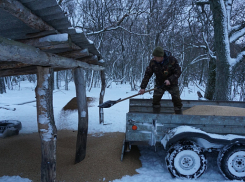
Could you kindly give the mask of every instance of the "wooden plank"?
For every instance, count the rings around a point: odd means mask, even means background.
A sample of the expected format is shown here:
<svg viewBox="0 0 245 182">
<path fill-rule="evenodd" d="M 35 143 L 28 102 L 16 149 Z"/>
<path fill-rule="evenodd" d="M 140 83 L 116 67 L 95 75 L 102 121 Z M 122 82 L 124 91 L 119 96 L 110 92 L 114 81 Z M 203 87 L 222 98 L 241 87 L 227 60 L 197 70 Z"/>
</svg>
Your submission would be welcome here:
<svg viewBox="0 0 245 182">
<path fill-rule="evenodd" d="M 98 58 L 95 54 L 94 56 L 90 56 L 82 58 L 77 59 L 77 60 L 88 63 L 89 64 L 99 64 L 98 59 Z"/>
<path fill-rule="evenodd" d="M 42 31 L 49 30 L 53 30 L 55 29 L 46 23 L 41 19 L 35 15 L 27 8 L 20 2 L 16 0 L 0 0 L 0 8 L 1 8 L 9 13 L 22 21 L 30 27 L 34 29 Z"/>
<path fill-rule="evenodd" d="M 57 131 L 54 120 L 53 109 L 53 95 L 51 83 L 52 83 L 52 79 L 51 75 L 53 69 L 41 67 L 37 67 L 37 86 L 35 90 L 36 95 L 37 109 L 37 115 L 38 129 L 41 141 L 41 153 L 42 157 L 41 164 L 41 181 L 51 181 L 49 182 L 55 181 L 56 177 L 56 151 Z"/>
<path fill-rule="evenodd" d="M 0 64 L 0 69 L 4 69 L 15 68 L 19 68 L 23 67 L 30 66 L 30 65 L 19 62 L 6 62 L 2 61 Z"/>
<path fill-rule="evenodd" d="M 56 45 L 68 43 L 68 44 L 71 43 L 71 39 L 70 39 L 68 34 L 64 33 L 65 34 L 58 34 L 50 35 L 42 37 L 29 39 L 19 40 L 17 41 L 19 42 L 39 48 L 46 47 L 54 45 Z"/>
<path fill-rule="evenodd" d="M 0 77 L 9 76 L 21 75 L 32 74 L 36 74 L 37 72 L 37 66 L 26 66 L 28 67 L 14 68 L 1 70 L 0 68 Z M 65 68 L 54 68 L 54 71 L 58 71 L 65 70 Z"/>
<path fill-rule="evenodd" d="M 30 33 L 26 34 L 25 38 L 31 39 L 34 38 L 38 38 L 50 35 L 58 34 L 58 31 L 56 30 L 49 30 L 47 31 L 43 31 L 35 33 Z"/>
<path fill-rule="evenodd" d="M 0 77 L 9 76 L 22 75 L 31 74 L 35 74 L 37 73 L 37 69 L 36 67 L 38 66 L 28 66 L 26 67 L 6 69 L 2 70 L 0 68 Z"/>
<path fill-rule="evenodd" d="M 74 71 L 74 78 L 76 89 L 76 93 L 78 109 L 78 129 L 76 147 L 76 152 L 75 163 L 79 163 L 80 162 L 85 158 L 86 154 L 87 133 L 88 131 L 88 111 L 86 95 L 86 86 L 84 78 L 84 70 L 81 68 L 76 68 Z"/>
<path fill-rule="evenodd" d="M 18 41 L 31 46 L 38 48 L 43 51 L 45 52 L 49 52 L 54 53 L 58 52 L 61 50 L 80 50 L 81 48 L 73 43 L 72 42 L 69 35 L 66 33 L 62 34 L 58 34 L 46 36 L 38 38 L 28 39 L 22 40 L 18 40 Z M 63 56 L 66 57 L 68 56 Z"/>
<path fill-rule="evenodd" d="M 64 68 L 72 68 L 81 67 L 87 69 L 99 70 L 103 70 L 105 68 L 104 67 L 97 65 L 93 65 L 83 62 L 69 58 L 67 58 L 52 54 L 43 52 L 38 49 L 28 45 L 1 37 L 0 38 L 0 48 L 1 52 L 0 57 L 0 61 L 12 61 L 21 62 L 27 64 L 34 65 L 47 66 L 59 68 L 63 67 Z"/>
<path fill-rule="evenodd" d="M 88 49 L 84 49 L 82 50 L 78 50 L 60 53 L 58 55 L 65 57 L 67 57 L 75 59 L 82 58 L 90 55 Z"/>
</svg>

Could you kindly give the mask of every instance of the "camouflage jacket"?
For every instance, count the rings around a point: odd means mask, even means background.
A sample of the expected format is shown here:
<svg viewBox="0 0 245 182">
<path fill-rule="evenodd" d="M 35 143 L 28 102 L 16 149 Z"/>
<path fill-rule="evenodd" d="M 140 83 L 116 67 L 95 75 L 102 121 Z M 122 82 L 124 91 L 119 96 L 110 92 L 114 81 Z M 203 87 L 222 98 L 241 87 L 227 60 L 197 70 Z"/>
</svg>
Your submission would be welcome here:
<svg viewBox="0 0 245 182">
<path fill-rule="evenodd" d="M 153 59 L 150 61 L 149 65 L 146 69 L 145 74 L 140 87 L 142 88 L 140 89 L 145 89 L 149 81 L 149 80 L 153 74 L 154 73 L 155 73 L 156 79 L 156 84 L 157 86 L 161 86 L 163 85 L 165 80 L 169 80 L 171 85 L 170 86 L 178 85 L 178 78 L 180 77 L 181 73 L 181 68 L 178 63 L 178 62 L 175 57 L 173 57 L 169 51 L 164 50 L 164 59 L 163 61 L 159 63 L 157 62 Z"/>
</svg>

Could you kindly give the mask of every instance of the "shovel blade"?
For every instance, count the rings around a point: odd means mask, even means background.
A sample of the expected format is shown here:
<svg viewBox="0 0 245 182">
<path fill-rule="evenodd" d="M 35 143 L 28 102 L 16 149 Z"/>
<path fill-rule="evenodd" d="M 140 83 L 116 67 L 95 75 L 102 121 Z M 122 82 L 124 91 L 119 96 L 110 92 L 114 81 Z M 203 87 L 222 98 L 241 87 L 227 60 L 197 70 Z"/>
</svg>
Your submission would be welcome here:
<svg viewBox="0 0 245 182">
<path fill-rule="evenodd" d="M 98 106 L 98 107 L 103 108 L 108 108 L 112 106 L 118 102 L 116 101 L 108 100 L 110 101 L 107 101 L 99 105 Z"/>
</svg>

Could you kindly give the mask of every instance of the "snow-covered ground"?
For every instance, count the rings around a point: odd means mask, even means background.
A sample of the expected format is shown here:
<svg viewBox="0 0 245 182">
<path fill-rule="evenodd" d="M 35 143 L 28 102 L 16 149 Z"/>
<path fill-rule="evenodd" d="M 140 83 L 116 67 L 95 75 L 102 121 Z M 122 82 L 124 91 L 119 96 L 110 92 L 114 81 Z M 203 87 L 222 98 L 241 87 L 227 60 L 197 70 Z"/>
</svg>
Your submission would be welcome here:
<svg viewBox="0 0 245 182">
<path fill-rule="evenodd" d="M 10 110 L 0 109 L 1 120 L 18 120 L 22 122 L 22 129 L 19 133 L 27 133 L 38 132 L 37 123 L 35 95 L 35 84 L 25 81 L 13 90 L 9 90 L 4 94 L 0 94 L 0 107 L 16 108 L 16 111 Z M 166 182 L 170 181 L 177 182 L 190 182 L 194 180 L 184 179 L 176 179 L 172 178 L 165 165 L 164 159 L 166 154 L 166 151 L 160 150 L 154 151 L 154 148 L 150 147 L 140 147 L 142 167 L 136 170 L 139 174 L 132 176 L 125 176 L 121 179 L 116 179 L 112 182 L 142 182 L 140 181 L 149 182 Z M 104 109 L 104 113 L 105 123 L 108 125 L 99 124 L 99 111 L 98 107 L 100 88 L 93 88 L 91 91 L 86 93 L 88 97 L 94 97 L 95 100 L 88 109 L 89 115 L 88 133 L 109 132 L 125 132 L 126 113 L 128 112 L 129 101 L 127 100 L 114 105 L 110 108 Z M 54 91 L 53 103 L 54 109 L 54 115 L 57 129 L 68 129 L 77 130 L 78 118 L 77 112 L 63 112 L 62 109 L 75 95 L 75 87 L 74 83 L 70 83 L 68 92 L 62 88 Z M 195 180 L 197 182 L 223 182 L 228 181 L 219 173 L 216 163 L 216 159 L 214 155 L 208 155 L 208 169 L 201 177 Z M 137 91 L 129 91 L 131 90 L 129 85 L 115 85 L 115 84 L 106 90 L 104 101 L 111 100 L 115 100 L 133 95 L 137 93 Z M 197 96 L 196 91 L 200 91 L 197 87 L 194 86 L 184 89 L 181 96 L 182 100 L 197 100 Z M 0 182 L 29 182 L 31 179 L 22 178 L 18 176 L 0 176 Z M 136 97 L 137 98 L 150 98 L 153 96 L 148 93 L 144 94 Z M 167 93 L 162 97 L 166 99 L 171 99 L 171 96 Z M 27 104 L 21 105 L 17 105 L 29 101 L 34 101 Z"/>
</svg>

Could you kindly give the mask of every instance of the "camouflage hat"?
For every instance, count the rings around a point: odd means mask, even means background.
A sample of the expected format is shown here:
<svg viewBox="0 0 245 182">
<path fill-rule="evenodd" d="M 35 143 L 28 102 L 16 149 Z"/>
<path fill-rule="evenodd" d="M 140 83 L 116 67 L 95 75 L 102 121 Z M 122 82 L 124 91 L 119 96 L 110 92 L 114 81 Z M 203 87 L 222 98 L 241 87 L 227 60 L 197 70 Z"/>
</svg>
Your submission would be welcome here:
<svg viewBox="0 0 245 182">
<path fill-rule="evenodd" d="M 164 55 L 164 51 L 162 47 L 159 46 L 155 48 L 153 52 L 153 56 L 159 57 L 163 57 Z"/>
</svg>

